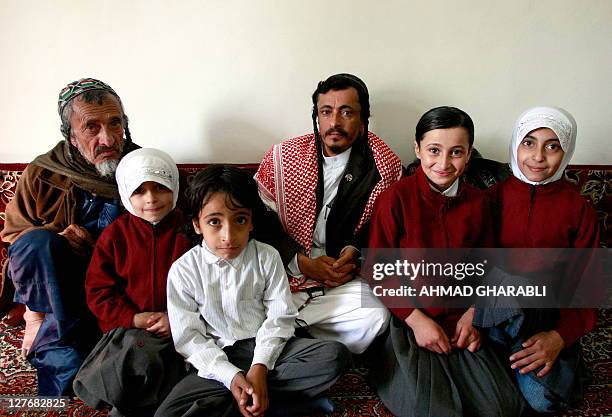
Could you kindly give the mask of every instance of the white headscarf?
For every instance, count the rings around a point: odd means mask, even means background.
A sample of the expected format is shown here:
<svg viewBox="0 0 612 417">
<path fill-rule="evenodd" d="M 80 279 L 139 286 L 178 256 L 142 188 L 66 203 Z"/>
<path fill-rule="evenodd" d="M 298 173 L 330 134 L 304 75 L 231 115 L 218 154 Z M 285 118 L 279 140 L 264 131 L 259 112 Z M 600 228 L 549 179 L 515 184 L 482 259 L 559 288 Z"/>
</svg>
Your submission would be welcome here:
<svg viewBox="0 0 612 417">
<path fill-rule="evenodd" d="M 577 126 L 574 117 L 563 109 L 552 107 L 534 107 L 523 113 L 516 122 L 510 147 L 510 158 L 513 175 L 522 181 L 534 185 L 540 185 L 545 184 L 559 180 L 562 176 L 574 152 L 575 146 Z M 518 165 L 517 158 L 517 151 L 520 144 L 528 133 L 540 128 L 549 128 L 555 133 L 559 140 L 560 145 L 564 152 L 564 156 L 558 169 L 551 177 L 539 182 L 532 181 L 525 177 Z"/>
<path fill-rule="evenodd" d="M 179 175 L 177 165 L 168 154 L 160 150 L 151 148 L 142 148 L 133 151 L 124 156 L 121 160 L 116 171 L 116 179 L 121 200 L 124 206 L 131 214 L 136 215 L 130 201 L 130 197 L 137 188 L 145 182 L 152 181 L 162 185 L 171 190 L 173 194 L 173 208 L 175 207 L 178 198 L 179 184 Z"/>
</svg>

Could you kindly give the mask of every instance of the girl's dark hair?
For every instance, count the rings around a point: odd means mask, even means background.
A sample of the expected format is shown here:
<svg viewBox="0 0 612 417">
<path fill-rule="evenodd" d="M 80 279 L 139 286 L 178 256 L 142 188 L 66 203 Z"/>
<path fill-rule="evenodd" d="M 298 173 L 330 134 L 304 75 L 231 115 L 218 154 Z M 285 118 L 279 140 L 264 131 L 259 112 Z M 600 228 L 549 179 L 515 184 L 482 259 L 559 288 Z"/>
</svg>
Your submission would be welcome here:
<svg viewBox="0 0 612 417">
<path fill-rule="evenodd" d="M 230 208 L 246 208 L 251 210 L 254 229 L 259 224 L 266 209 L 259 196 L 257 184 L 251 175 L 245 171 L 238 168 L 226 165 L 211 165 L 197 173 L 190 182 L 185 193 L 185 206 L 186 218 L 189 222 L 185 228 L 187 236 L 194 245 L 202 243 L 202 235 L 196 234 L 192 223 L 199 218 L 200 211 L 208 202 L 214 193 L 221 192 L 226 194 L 226 205 Z"/>
<path fill-rule="evenodd" d="M 441 106 L 432 109 L 428 111 L 421 117 L 416 126 L 415 139 L 419 145 L 424 135 L 429 131 L 437 129 L 443 129 L 459 127 L 463 127 L 468 133 L 469 146 L 472 147 L 474 140 L 474 125 L 472 120 L 467 113 L 455 107 Z"/>
</svg>

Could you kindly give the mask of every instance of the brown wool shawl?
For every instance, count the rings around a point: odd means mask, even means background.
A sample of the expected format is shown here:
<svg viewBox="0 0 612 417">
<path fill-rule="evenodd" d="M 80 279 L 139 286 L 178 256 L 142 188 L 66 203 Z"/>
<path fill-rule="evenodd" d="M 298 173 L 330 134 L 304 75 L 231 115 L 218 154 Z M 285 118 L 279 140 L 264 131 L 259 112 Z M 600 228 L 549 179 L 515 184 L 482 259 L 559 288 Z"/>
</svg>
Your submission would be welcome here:
<svg viewBox="0 0 612 417">
<path fill-rule="evenodd" d="M 78 188 L 95 195 L 110 199 L 119 199 L 119 195 L 117 185 L 114 177 L 106 178 L 102 177 L 96 170 L 94 166 L 81 155 L 79 151 L 66 140 L 63 140 L 58 143 L 48 152 L 35 158 L 32 163 L 48 170 L 68 177 Z M 124 148 L 122 156 L 140 147 L 129 140 L 125 139 Z"/>
</svg>

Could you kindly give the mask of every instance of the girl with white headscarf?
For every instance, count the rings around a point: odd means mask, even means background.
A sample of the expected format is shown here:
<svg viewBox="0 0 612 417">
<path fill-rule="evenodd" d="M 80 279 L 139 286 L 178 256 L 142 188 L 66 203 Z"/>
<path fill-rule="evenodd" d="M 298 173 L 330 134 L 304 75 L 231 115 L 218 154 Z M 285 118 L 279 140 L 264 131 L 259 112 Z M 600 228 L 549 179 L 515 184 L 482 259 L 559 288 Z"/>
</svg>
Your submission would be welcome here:
<svg viewBox="0 0 612 417">
<path fill-rule="evenodd" d="M 517 121 L 510 146 L 510 159 L 513 176 L 491 188 L 490 193 L 496 206 L 495 221 L 497 246 L 507 248 L 595 248 L 599 246 L 599 234 L 597 216 L 587 200 L 562 177 L 574 151 L 576 138 L 576 121 L 566 110 L 552 107 L 535 107 L 524 112 Z M 513 369 L 520 389 L 527 402 L 536 412 L 560 412 L 582 397 L 582 384 L 586 370 L 582 361 L 579 338 L 593 330 L 597 315 L 593 309 L 508 309 L 494 312 L 496 326 L 490 329 L 489 337 L 499 343 L 502 339 L 508 350 L 509 367 Z M 482 318 L 477 312 L 475 320 L 477 326 Z"/>
<path fill-rule="evenodd" d="M 170 334 L 166 297 L 167 274 L 172 263 L 192 247 L 183 232 L 184 222 L 182 213 L 176 206 L 179 189 L 179 174 L 176 164 L 168 154 L 156 149 L 142 148 L 128 153 L 121 161 L 116 171 L 117 184 L 122 202 L 127 211 L 104 230 L 96 244 L 86 277 L 86 291 L 88 307 L 96 317 L 104 335 L 84 362 L 73 384 L 74 392 L 90 406 L 98 409 L 107 403 L 114 407 L 109 415 L 151 415 L 170 390 L 183 376 L 184 367 L 182 358 L 176 353 Z"/>
<path fill-rule="evenodd" d="M 510 144 L 510 160 L 513 175 L 520 180 L 531 185 L 544 185 L 561 179 L 565 169 L 574 153 L 577 127 L 574 119 L 571 114 L 561 108 L 547 107 L 534 107 L 523 113 L 518 119 L 514 129 L 512 140 Z M 546 178 L 536 179 L 532 177 L 538 176 L 536 170 L 546 164 L 550 154 L 557 154 L 560 158 L 558 167 L 549 175 L 540 175 Z M 541 132 L 546 139 L 544 145 L 550 146 L 542 150 L 543 154 L 539 156 L 535 153 L 528 153 L 527 150 L 530 145 L 536 145 L 532 132 Z M 520 152 L 524 158 L 532 158 L 532 164 L 525 160 L 519 161 L 518 155 Z M 551 144 L 555 144 L 561 148 L 551 149 Z"/>
</svg>

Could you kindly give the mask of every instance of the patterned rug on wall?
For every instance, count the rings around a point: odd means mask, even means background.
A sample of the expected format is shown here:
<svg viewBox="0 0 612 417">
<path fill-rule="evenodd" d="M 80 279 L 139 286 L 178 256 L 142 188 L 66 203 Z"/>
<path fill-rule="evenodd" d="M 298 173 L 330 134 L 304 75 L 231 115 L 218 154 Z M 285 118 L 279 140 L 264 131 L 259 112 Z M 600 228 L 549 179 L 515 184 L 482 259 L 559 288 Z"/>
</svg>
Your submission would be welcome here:
<svg viewBox="0 0 612 417">
<path fill-rule="evenodd" d="M 612 310 L 601 311 L 599 323 L 595 331 L 584 338 L 586 360 L 593 373 L 593 382 L 589 387 L 580 407 L 565 414 L 562 416 L 591 417 L 612 416 L 612 331 Z M 0 321 L 0 396 L 34 396 L 37 392 L 35 371 L 18 355 L 24 326 L 11 327 Z M 329 395 L 337 405 L 337 410 L 330 417 L 358 417 L 371 416 L 392 417 L 365 382 L 364 377 L 367 369 L 359 368 L 346 373 L 330 391 Z M 66 416 L 75 417 L 106 416 L 109 410 L 97 411 L 90 408 L 77 399 L 71 399 L 69 407 L 62 412 L 24 411 L 10 413 L 6 410 L 0 410 L 0 416 L 37 417 L 61 417 Z"/>
</svg>

